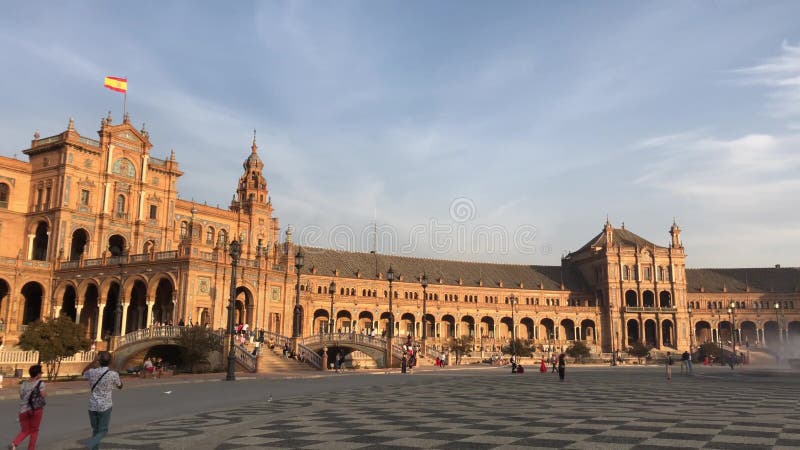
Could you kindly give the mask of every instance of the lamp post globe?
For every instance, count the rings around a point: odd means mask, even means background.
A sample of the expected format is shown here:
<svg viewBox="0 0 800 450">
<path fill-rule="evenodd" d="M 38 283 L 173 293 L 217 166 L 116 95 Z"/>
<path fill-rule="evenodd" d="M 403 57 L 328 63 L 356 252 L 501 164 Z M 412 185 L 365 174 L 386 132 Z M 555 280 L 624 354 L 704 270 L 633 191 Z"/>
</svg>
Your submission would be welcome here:
<svg viewBox="0 0 800 450">
<path fill-rule="evenodd" d="M 231 258 L 231 276 L 230 295 L 228 309 L 228 322 L 229 344 L 228 363 L 226 381 L 235 381 L 235 353 L 234 316 L 236 296 L 236 269 L 241 253 L 241 247 L 238 240 L 233 240 L 229 247 L 229 255 Z"/>
</svg>

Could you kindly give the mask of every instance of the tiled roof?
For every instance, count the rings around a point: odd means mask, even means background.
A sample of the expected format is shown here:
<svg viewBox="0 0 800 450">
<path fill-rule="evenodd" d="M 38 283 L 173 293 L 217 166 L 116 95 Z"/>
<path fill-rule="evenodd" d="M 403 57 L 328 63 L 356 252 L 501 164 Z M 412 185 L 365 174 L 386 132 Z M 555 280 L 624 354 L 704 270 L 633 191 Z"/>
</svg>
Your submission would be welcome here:
<svg viewBox="0 0 800 450">
<path fill-rule="evenodd" d="M 624 228 L 613 228 L 612 246 L 616 246 L 620 245 L 624 247 L 657 247 L 662 248 L 628 230 Z M 584 250 L 596 247 L 605 247 L 607 241 L 605 231 L 602 231 L 573 254 L 584 251 Z"/>
<path fill-rule="evenodd" d="M 478 287 L 482 279 L 484 287 L 499 288 L 501 282 L 504 289 L 518 289 L 521 282 L 524 289 L 539 289 L 540 281 L 545 290 L 557 290 L 561 289 L 562 271 L 561 266 L 549 266 L 502 264 L 456 261 L 343 251 L 319 248 L 303 247 L 305 258 L 303 273 L 308 274 L 315 268 L 315 275 L 332 276 L 336 269 L 339 277 L 356 278 L 359 272 L 362 279 L 374 280 L 379 272 L 383 273 L 383 280 L 389 267 L 393 268 L 397 281 L 400 275 L 404 276 L 403 282 L 417 282 L 419 275 L 426 274 L 430 285 L 438 284 L 440 278 L 443 285 L 459 285 L 460 278 L 464 287 Z M 587 291 L 588 289 L 581 276 L 575 271 L 567 269 L 563 275 L 563 282 L 566 289 L 574 291 Z"/>
<path fill-rule="evenodd" d="M 701 288 L 706 292 L 723 292 L 724 287 L 730 293 L 739 293 L 746 292 L 748 287 L 750 292 L 768 292 L 791 293 L 800 291 L 800 268 L 734 268 L 732 269 L 686 269 L 687 283 L 688 292 L 693 293 L 701 292 Z"/>
</svg>

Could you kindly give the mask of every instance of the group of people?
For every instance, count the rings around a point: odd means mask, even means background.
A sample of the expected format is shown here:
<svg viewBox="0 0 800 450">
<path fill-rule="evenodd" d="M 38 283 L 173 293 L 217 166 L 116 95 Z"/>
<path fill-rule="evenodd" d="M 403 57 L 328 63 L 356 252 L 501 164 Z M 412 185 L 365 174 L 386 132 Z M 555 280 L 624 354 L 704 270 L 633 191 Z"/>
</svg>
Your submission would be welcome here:
<svg viewBox="0 0 800 450">
<path fill-rule="evenodd" d="M 101 441 L 108 431 L 112 409 L 112 393 L 114 388 L 122 389 L 123 385 L 118 373 L 109 368 L 112 358 L 110 352 L 100 351 L 97 357 L 98 367 L 87 370 L 83 375 L 90 388 L 88 411 L 92 435 L 89 439 L 83 442 L 86 448 L 93 450 L 98 449 Z M 39 363 L 30 367 L 28 371 L 30 378 L 20 385 L 19 421 L 21 430 L 8 446 L 9 450 L 15 450 L 27 437 L 29 450 L 35 449 L 47 396 L 46 386 L 42 378 L 42 367 Z"/>
<path fill-rule="evenodd" d="M 412 341 L 412 337 L 409 335 L 407 338 L 406 342 L 402 347 L 403 352 L 401 359 L 401 373 L 406 373 L 409 371 L 413 370 L 417 363 L 417 353 L 418 349 L 414 346 Z"/>
<path fill-rule="evenodd" d="M 153 379 L 160 378 L 163 373 L 165 369 L 166 365 L 163 358 L 155 358 L 147 357 L 143 363 L 142 370 L 143 368 L 142 375 L 143 377 L 151 376 Z"/>
<path fill-rule="evenodd" d="M 552 369 L 551 373 L 557 373 L 561 382 L 565 380 L 566 356 L 563 352 L 557 356 L 554 352 L 550 357 L 550 362 Z M 522 365 L 520 359 L 517 355 L 512 355 L 510 361 L 512 373 L 517 374 L 525 373 L 525 369 Z M 546 373 L 548 370 L 546 361 L 543 355 L 540 362 L 540 373 Z"/>
</svg>

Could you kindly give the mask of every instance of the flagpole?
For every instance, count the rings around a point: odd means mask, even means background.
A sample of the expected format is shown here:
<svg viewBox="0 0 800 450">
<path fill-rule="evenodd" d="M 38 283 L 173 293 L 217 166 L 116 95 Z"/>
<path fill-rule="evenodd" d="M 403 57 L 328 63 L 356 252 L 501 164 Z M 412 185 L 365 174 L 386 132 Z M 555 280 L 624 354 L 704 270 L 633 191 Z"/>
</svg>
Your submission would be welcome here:
<svg viewBox="0 0 800 450">
<path fill-rule="evenodd" d="M 123 120 L 127 113 L 126 107 L 127 93 L 127 89 L 124 93 L 123 108 Z"/>
</svg>

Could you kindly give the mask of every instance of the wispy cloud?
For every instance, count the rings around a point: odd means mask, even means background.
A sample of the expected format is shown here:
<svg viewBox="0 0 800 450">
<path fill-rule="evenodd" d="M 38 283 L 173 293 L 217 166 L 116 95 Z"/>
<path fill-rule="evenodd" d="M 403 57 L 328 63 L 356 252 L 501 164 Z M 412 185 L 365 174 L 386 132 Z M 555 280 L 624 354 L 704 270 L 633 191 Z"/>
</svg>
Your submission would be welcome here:
<svg viewBox="0 0 800 450">
<path fill-rule="evenodd" d="M 800 45 L 793 45 L 784 41 L 779 55 L 768 58 L 760 64 L 735 70 L 733 72 L 741 77 L 742 83 L 766 86 L 770 88 L 769 99 L 770 112 L 778 117 L 791 117 L 800 116 Z"/>
</svg>

